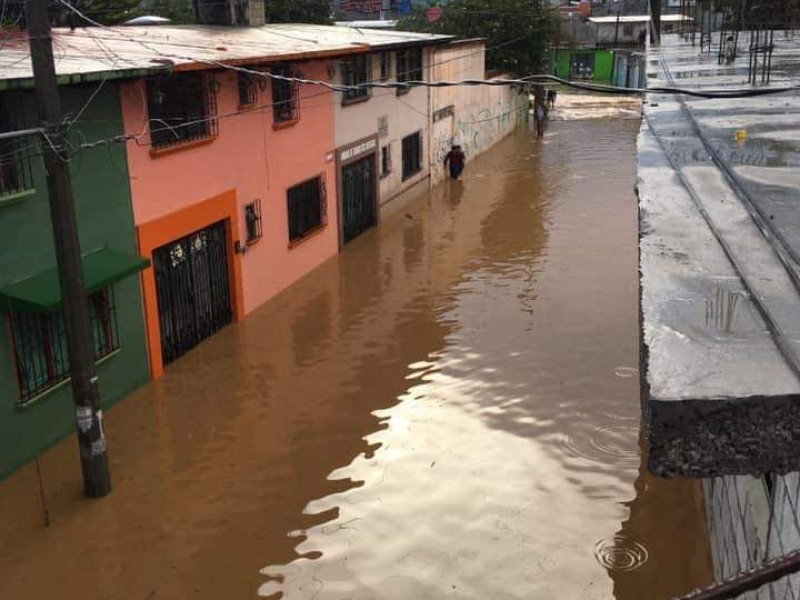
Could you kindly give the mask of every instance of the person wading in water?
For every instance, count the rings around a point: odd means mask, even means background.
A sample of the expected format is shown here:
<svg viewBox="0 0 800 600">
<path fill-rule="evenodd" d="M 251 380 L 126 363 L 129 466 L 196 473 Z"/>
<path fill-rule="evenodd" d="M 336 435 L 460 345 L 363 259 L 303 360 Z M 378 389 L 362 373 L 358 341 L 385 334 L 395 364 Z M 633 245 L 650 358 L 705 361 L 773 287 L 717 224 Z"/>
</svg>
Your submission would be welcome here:
<svg viewBox="0 0 800 600">
<path fill-rule="evenodd" d="M 449 172 L 451 179 L 455 180 L 458 179 L 464 169 L 465 155 L 460 145 L 453 145 L 444 160 L 444 166 L 449 168 Z"/>
</svg>

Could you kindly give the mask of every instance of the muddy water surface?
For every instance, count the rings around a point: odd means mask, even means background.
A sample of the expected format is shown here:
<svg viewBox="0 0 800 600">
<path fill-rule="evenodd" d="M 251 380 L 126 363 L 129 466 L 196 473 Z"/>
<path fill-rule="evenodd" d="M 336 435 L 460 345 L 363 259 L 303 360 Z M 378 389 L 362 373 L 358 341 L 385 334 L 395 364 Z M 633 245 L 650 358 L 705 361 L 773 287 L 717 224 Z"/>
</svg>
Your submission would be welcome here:
<svg viewBox="0 0 800 600">
<path fill-rule="evenodd" d="M 635 160 L 636 121 L 603 119 L 553 122 L 542 141 L 522 131 L 468 166 L 464 181 L 443 185 L 349 245 L 342 254 L 237 325 L 231 326 L 170 367 L 165 378 L 127 398 L 106 416 L 115 488 L 111 497 L 91 503 L 80 498 L 79 469 L 71 439 L 46 454 L 40 463 L 52 525 L 43 530 L 36 471 L 30 465 L 0 485 L 0 598 L 116 599 L 239 599 L 263 597 L 312 600 L 425 599 L 663 599 L 711 580 L 700 491 L 694 484 L 654 479 L 643 469 L 639 438 Z"/>
</svg>

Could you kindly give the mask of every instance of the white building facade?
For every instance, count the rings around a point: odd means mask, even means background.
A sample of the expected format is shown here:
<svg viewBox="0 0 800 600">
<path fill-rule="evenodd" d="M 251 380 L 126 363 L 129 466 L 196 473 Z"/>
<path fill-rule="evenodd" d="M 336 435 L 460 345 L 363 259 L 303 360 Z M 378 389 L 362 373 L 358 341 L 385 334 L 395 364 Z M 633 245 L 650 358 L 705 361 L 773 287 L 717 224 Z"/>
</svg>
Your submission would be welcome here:
<svg viewBox="0 0 800 600">
<path fill-rule="evenodd" d="M 404 200 L 428 189 L 430 173 L 430 117 L 430 90 L 423 85 L 402 90 L 389 88 L 367 88 L 333 95 L 340 226 L 340 241 L 342 245 L 351 241 L 403 204 Z M 348 58 L 338 61 L 334 78 L 335 83 L 351 86 L 366 83 L 428 80 L 434 46 L 449 41 L 450 37 L 413 34 L 416 39 L 382 45 L 372 44 L 373 52 Z"/>
</svg>

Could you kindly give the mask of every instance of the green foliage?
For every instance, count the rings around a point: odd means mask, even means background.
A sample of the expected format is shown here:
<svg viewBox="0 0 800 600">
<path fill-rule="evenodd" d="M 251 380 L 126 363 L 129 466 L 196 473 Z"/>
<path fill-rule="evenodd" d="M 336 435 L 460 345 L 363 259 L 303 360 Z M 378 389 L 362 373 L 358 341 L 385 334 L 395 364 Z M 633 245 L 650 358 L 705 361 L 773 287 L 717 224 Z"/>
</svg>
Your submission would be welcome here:
<svg viewBox="0 0 800 600">
<path fill-rule="evenodd" d="M 83 13 L 93 20 L 106 25 L 113 25 L 121 23 L 137 15 L 136 11 L 140 3 L 140 0 L 90 0 L 74 4 Z M 76 24 L 85 25 L 78 16 L 76 17 Z"/>
<path fill-rule="evenodd" d="M 299 23 L 332 24 L 330 0 L 265 0 L 265 14 L 267 23 Z"/>
<path fill-rule="evenodd" d="M 544 72 L 548 57 L 551 38 L 558 27 L 557 14 L 551 9 L 547 8 L 542 0 L 452 0 L 441 4 L 442 17 L 430 23 L 427 16 L 427 9 L 440 4 L 433 0 L 428 6 L 417 6 L 408 17 L 401 19 L 398 27 L 405 30 L 432 33 L 452 34 L 462 38 L 487 38 L 487 67 L 492 70 L 514 73 L 521 76 Z"/>
</svg>

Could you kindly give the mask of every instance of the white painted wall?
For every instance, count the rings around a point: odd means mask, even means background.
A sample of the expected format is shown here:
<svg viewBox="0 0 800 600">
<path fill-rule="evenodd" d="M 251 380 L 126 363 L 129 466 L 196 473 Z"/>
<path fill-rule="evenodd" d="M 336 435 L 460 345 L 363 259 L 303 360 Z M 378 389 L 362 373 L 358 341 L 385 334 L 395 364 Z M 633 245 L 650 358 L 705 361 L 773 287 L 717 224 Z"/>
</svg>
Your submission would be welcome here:
<svg viewBox="0 0 800 600">
<path fill-rule="evenodd" d="M 447 177 L 442 163 L 453 142 L 460 144 L 467 155 L 467 169 L 469 169 L 469 161 L 488 149 L 515 130 L 519 123 L 526 118 L 528 105 L 527 96 L 508 86 L 459 86 L 461 87 L 431 88 L 431 183 L 437 183 Z M 434 52 L 431 74 L 433 80 L 481 79 L 485 77 L 485 41 L 466 41 L 437 47 Z M 437 117 L 437 112 L 452 107 L 452 116 Z"/>
<path fill-rule="evenodd" d="M 393 167 L 390 174 L 380 179 L 380 193 L 381 217 L 384 212 L 384 207 L 395 198 L 428 178 L 429 106 L 429 92 L 427 87 L 417 87 L 399 96 L 394 89 L 373 88 L 370 100 L 343 106 L 340 94 L 333 94 L 334 112 L 335 142 L 337 149 L 379 132 L 379 118 L 388 116 L 388 134 L 380 138 L 380 147 L 390 145 Z M 402 180 L 402 155 L 401 142 L 404 137 L 418 131 L 422 132 L 422 143 L 421 172 L 405 181 Z M 380 82 L 380 53 L 373 53 L 371 57 L 372 81 Z M 396 53 L 391 50 L 390 81 L 396 81 Z M 426 75 L 431 54 L 430 49 L 423 49 L 423 68 Z M 335 80 L 341 84 L 341 70 L 337 65 Z M 380 153 L 378 159 L 380 167 Z"/>
</svg>

